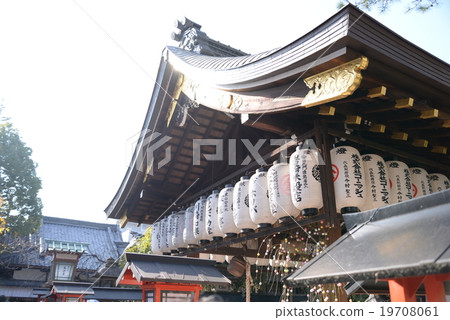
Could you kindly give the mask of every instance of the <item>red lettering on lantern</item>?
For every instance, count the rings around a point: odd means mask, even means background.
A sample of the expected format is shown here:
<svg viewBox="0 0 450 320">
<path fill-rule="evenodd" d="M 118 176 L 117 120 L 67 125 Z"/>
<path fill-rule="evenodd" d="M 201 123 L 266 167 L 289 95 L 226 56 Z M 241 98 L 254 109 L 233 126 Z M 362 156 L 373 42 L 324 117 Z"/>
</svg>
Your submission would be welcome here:
<svg viewBox="0 0 450 320">
<path fill-rule="evenodd" d="M 288 195 L 290 196 L 291 192 L 290 187 L 290 175 L 289 173 L 285 175 L 280 179 L 280 190 L 283 194 Z"/>
<path fill-rule="evenodd" d="M 339 175 L 339 170 L 337 166 L 333 164 L 332 165 L 333 181 L 334 182 L 336 181 Z"/>
</svg>

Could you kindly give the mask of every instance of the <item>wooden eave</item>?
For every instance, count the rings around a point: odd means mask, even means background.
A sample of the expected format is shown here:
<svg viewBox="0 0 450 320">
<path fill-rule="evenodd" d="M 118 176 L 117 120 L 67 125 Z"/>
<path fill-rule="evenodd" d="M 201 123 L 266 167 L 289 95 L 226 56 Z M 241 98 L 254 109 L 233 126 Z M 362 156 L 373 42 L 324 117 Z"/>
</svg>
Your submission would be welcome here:
<svg viewBox="0 0 450 320">
<path fill-rule="evenodd" d="M 173 87 L 174 80 L 172 79 L 173 69 L 163 58 L 161 60 L 152 96 L 142 129 L 139 135 L 130 165 L 127 169 L 125 176 L 116 194 L 106 209 L 105 212 L 109 218 L 120 219 L 123 214 L 124 204 L 125 200 L 130 198 L 135 193 L 137 188 L 145 175 L 143 171 L 135 169 L 141 165 L 137 163 L 142 153 L 142 146 L 145 140 L 145 137 L 149 134 L 148 130 L 154 126 L 156 120 L 154 116 L 155 110 L 160 110 L 169 89 L 169 87 Z"/>
<path fill-rule="evenodd" d="M 146 119 L 132 161 L 118 192 L 106 210 L 107 217 L 141 223 L 151 223 L 160 217 L 191 203 L 199 196 L 232 181 L 259 166 L 254 162 L 248 165 L 227 166 L 226 162 L 206 161 L 203 157 L 199 166 L 192 165 L 192 139 L 249 139 L 254 143 L 260 138 L 283 138 L 295 134 L 301 137 L 311 130 L 316 121 L 326 123 L 332 136 L 370 144 L 385 155 L 394 155 L 430 170 L 434 169 L 450 174 L 448 151 L 450 144 L 450 66 L 402 38 L 353 6 L 349 5 L 304 36 L 285 47 L 253 56 L 223 58 L 202 56 L 176 48 L 165 48 Z M 309 107 L 303 107 L 302 102 L 309 90 L 303 79 L 345 64 L 362 56 L 368 57 L 368 68 L 361 70 L 362 80 L 351 95 Z M 154 166 L 152 176 L 147 175 L 148 166 L 139 166 L 137 159 L 146 159 L 142 143 L 152 131 L 170 137 L 171 162 L 159 169 Z M 190 93 L 202 92 L 195 85 L 207 87 L 212 96 L 219 95 L 219 99 L 208 100 L 195 108 L 189 108 L 187 120 L 183 126 L 178 126 L 170 119 L 173 109 L 192 102 L 196 95 L 189 97 Z M 222 95 L 243 98 L 247 103 L 244 108 L 231 108 L 223 105 Z M 278 157 L 277 147 L 267 147 L 259 153 L 265 155 L 268 162 Z M 237 153 L 238 164 L 248 155 L 242 147 Z M 164 157 L 165 147 L 155 153 L 155 162 Z M 191 92 L 182 85 L 189 80 L 195 83 Z M 202 149 L 203 153 L 214 153 L 214 147 Z M 177 102 L 175 108 L 172 100 L 175 94 Z M 239 113 L 247 115 L 242 120 Z"/>
<path fill-rule="evenodd" d="M 170 63 L 186 76 L 201 81 L 205 79 L 211 87 L 234 92 L 245 92 L 272 87 L 274 83 L 281 81 L 287 81 L 291 83 L 292 77 L 303 79 L 311 75 L 348 61 L 362 54 L 374 60 L 381 61 L 389 73 L 383 76 L 396 75 L 402 77 L 406 75 L 422 84 L 422 89 L 427 86 L 446 92 L 450 79 L 449 65 L 400 36 L 352 5 L 348 5 L 317 27 L 297 40 L 284 47 L 258 54 L 248 56 L 227 58 L 203 56 L 173 47 L 167 47 L 167 56 Z"/>
</svg>

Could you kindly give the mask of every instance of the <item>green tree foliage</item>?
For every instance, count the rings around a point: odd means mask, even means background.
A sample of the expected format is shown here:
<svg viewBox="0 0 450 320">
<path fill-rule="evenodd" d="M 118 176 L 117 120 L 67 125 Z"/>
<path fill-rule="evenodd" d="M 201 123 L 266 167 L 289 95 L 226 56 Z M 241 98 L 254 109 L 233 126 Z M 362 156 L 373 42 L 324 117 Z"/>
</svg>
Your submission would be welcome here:
<svg viewBox="0 0 450 320">
<path fill-rule="evenodd" d="M 142 237 L 141 237 L 137 239 L 135 244 L 131 246 L 126 250 L 127 252 L 142 253 L 150 254 L 152 253 L 151 248 L 151 244 L 152 228 L 148 228 Z"/>
<path fill-rule="evenodd" d="M 398 2 L 400 0 L 353 0 L 351 1 L 348 0 L 344 1 L 338 1 L 338 8 L 345 6 L 349 2 L 361 9 L 371 10 L 372 8 L 377 7 L 380 12 L 385 12 L 394 2 Z M 437 6 L 439 4 L 439 0 L 409 0 L 406 10 L 408 12 L 412 11 L 416 11 L 425 12 L 432 8 Z"/>
<path fill-rule="evenodd" d="M 37 192 L 41 189 L 41 181 L 36 175 L 36 165 L 31 158 L 32 151 L 21 139 L 16 129 L 10 123 L 3 120 L 0 124 L 0 198 L 2 202 L 0 209 L 0 219 L 4 222 L 1 230 L 0 236 L 7 233 L 12 236 L 23 236 L 37 231 L 40 226 L 42 211 L 42 204 Z"/>
<path fill-rule="evenodd" d="M 141 253 L 150 254 L 152 253 L 151 248 L 151 243 L 152 229 L 150 226 L 142 236 L 137 239 L 135 243 L 125 250 L 126 252 Z M 119 261 L 118 264 L 120 268 L 122 268 L 126 265 L 125 255 L 123 255 Z"/>
</svg>

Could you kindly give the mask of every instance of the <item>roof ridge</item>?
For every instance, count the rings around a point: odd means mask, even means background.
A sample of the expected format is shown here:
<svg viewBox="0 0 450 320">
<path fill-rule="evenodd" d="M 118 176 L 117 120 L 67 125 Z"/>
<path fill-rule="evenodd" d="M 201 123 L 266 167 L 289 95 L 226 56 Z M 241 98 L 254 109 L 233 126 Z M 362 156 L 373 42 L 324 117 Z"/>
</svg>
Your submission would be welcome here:
<svg viewBox="0 0 450 320">
<path fill-rule="evenodd" d="M 117 228 L 119 226 L 116 224 L 94 222 L 83 220 L 78 220 L 65 218 L 48 216 L 42 216 L 42 219 L 43 223 L 50 223 L 59 224 L 74 225 L 78 226 L 93 227 L 91 228 L 97 227 L 97 228 L 101 227 L 105 229 L 109 227 Z"/>
</svg>

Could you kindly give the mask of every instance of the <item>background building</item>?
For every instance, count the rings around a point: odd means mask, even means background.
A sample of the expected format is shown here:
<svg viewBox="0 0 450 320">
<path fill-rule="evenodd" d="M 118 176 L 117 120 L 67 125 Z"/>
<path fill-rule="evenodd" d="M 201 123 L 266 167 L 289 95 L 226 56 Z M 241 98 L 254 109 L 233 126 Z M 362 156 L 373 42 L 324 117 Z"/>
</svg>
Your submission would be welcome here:
<svg viewBox="0 0 450 320">
<path fill-rule="evenodd" d="M 42 224 L 38 232 L 17 245 L 12 244 L 17 250 L 9 254 L 5 254 L 0 257 L 0 294 L 5 296 L 12 301 L 33 301 L 38 297 L 33 293 L 33 289 L 41 287 L 48 287 L 54 276 L 52 272 L 52 262 L 53 258 L 52 251 L 58 250 L 73 254 L 77 251 L 79 256 L 72 281 L 79 282 L 92 282 L 97 281 L 95 285 L 99 287 L 110 287 L 115 286 L 115 281 L 120 271 L 119 267 L 114 263 L 122 254 L 128 243 L 123 241 L 120 228 L 114 224 L 106 224 L 43 216 Z"/>
</svg>

